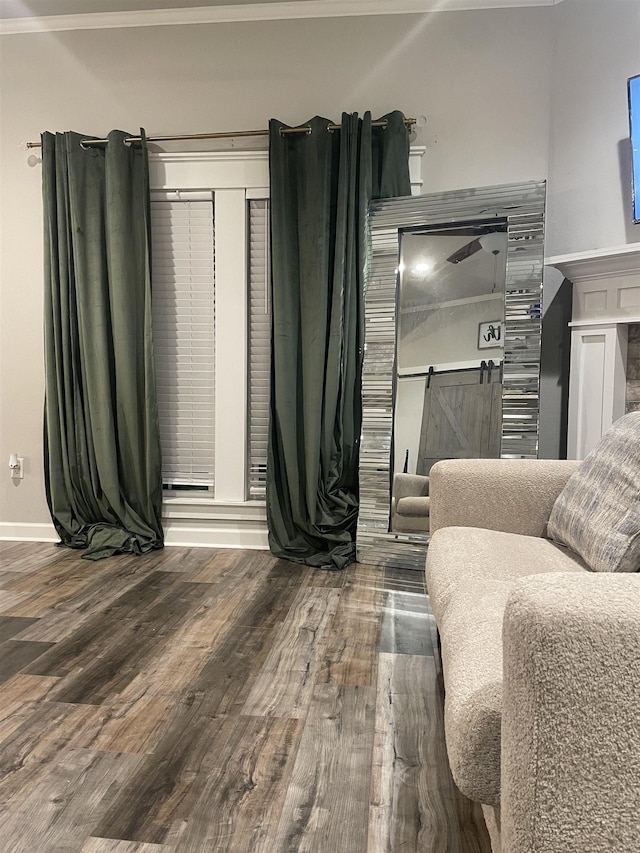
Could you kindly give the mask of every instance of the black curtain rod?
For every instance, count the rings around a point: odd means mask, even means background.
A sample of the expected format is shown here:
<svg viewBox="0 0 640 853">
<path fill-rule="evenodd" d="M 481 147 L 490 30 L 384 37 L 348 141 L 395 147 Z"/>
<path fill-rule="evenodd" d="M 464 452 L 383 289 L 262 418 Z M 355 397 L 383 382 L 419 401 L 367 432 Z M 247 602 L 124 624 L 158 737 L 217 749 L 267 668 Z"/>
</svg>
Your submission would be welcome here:
<svg viewBox="0 0 640 853">
<path fill-rule="evenodd" d="M 147 142 L 214 139 L 265 136 L 269 134 L 268 128 L 258 130 L 193 134 L 187 134 L 147 137 Z M 303 133 L 310 134 L 312 130 L 311 126 L 305 125 L 291 128 L 282 128 L 280 132 L 284 135 L 288 134 Z M 108 144 L 108 139 L 88 139 L 81 141 L 81 145 L 88 147 Z M 388 122 L 384 120 L 372 121 L 372 126 L 386 128 Z M 125 137 L 125 143 L 129 144 L 142 141 L 142 137 Z M 416 123 L 416 118 L 406 118 L 405 125 L 411 129 Z M 29 149 L 41 147 L 41 142 L 27 142 L 25 146 Z M 327 130 L 332 131 L 341 130 L 342 124 L 329 124 Z"/>
</svg>

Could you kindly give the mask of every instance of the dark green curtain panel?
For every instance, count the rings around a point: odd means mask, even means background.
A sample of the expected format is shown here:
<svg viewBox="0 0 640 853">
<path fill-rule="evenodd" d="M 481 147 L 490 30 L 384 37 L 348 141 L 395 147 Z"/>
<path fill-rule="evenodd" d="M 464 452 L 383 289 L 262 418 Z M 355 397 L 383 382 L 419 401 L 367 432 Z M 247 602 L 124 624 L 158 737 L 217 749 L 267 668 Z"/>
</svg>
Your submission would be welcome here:
<svg viewBox="0 0 640 853">
<path fill-rule="evenodd" d="M 317 117 L 308 122 L 311 133 L 282 134 L 283 123 L 270 121 L 270 152 L 272 279 L 272 356 L 270 426 L 267 475 L 267 508 L 270 550 L 281 558 L 329 569 L 342 569 L 355 559 L 355 536 L 358 508 L 358 465 L 361 424 L 361 369 L 364 339 L 363 290 L 367 248 L 367 207 L 371 198 L 409 195 L 409 136 L 401 112 L 386 115 L 387 128 L 372 128 L 371 115 L 342 114 L 342 130 L 330 132 L 330 120 Z"/>
<path fill-rule="evenodd" d="M 47 497 L 54 524 L 64 546 L 86 549 L 84 557 L 92 560 L 123 552 L 140 553 L 162 547 L 161 507 L 162 491 L 160 442 L 155 387 L 151 317 L 148 160 L 146 142 L 126 145 L 124 132 L 112 131 L 105 146 L 82 148 L 83 136 L 75 133 L 42 134 L 45 259 L 45 478 Z"/>
</svg>

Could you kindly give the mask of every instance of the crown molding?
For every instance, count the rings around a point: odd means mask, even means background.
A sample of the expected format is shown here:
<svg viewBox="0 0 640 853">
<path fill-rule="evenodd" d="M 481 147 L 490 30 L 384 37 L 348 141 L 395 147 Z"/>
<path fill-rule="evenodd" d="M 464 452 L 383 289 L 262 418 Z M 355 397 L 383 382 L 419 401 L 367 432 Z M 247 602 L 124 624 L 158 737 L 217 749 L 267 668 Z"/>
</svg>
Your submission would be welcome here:
<svg viewBox="0 0 640 853">
<path fill-rule="evenodd" d="M 545 265 L 554 267 L 575 284 L 586 281 L 640 274 L 640 243 L 631 243 L 620 246 L 604 248 L 582 252 L 549 257 L 545 259 Z"/>
<path fill-rule="evenodd" d="M 76 14 L 7 18 L 0 20 L 0 35 L 24 34 L 40 32 L 222 23 L 381 15 L 416 14 L 439 12 L 557 5 L 564 0 L 288 0 L 288 2 L 245 3 L 217 6 L 196 6 L 184 8 L 144 10 L 121 12 L 99 12 Z"/>
</svg>

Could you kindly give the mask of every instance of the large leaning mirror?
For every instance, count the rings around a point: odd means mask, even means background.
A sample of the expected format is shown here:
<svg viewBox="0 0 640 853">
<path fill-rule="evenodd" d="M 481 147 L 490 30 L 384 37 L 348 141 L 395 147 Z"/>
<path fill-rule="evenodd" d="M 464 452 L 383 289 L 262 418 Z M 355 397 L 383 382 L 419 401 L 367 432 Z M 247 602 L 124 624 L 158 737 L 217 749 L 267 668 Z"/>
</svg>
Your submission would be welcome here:
<svg viewBox="0 0 640 853">
<path fill-rule="evenodd" d="M 422 570 L 428 541 L 429 509 L 428 482 L 430 467 L 442 458 L 536 458 L 538 450 L 539 388 L 545 183 L 525 183 L 473 189 L 374 202 L 370 210 L 370 258 L 365 297 L 365 352 L 363 370 L 363 423 L 360 459 L 360 509 L 357 537 L 358 562 Z"/>
</svg>

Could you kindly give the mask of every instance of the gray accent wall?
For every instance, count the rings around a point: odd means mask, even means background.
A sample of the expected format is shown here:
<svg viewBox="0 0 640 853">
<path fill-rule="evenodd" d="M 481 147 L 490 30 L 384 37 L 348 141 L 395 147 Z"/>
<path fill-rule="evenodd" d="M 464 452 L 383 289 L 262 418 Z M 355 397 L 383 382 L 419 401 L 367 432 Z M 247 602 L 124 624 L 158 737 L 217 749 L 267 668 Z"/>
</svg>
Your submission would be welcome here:
<svg viewBox="0 0 640 853">
<path fill-rule="evenodd" d="M 626 376 L 627 380 L 626 401 L 626 412 L 640 411 L 640 324 L 629 324 L 628 332 L 627 371 Z"/>
<path fill-rule="evenodd" d="M 539 457 L 546 459 L 566 459 L 569 386 L 570 344 L 570 332 L 568 324 L 571 320 L 572 304 L 572 284 L 553 268 L 547 266 L 544 273 L 543 296 L 543 311 L 540 378 Z"/>
</svg>

